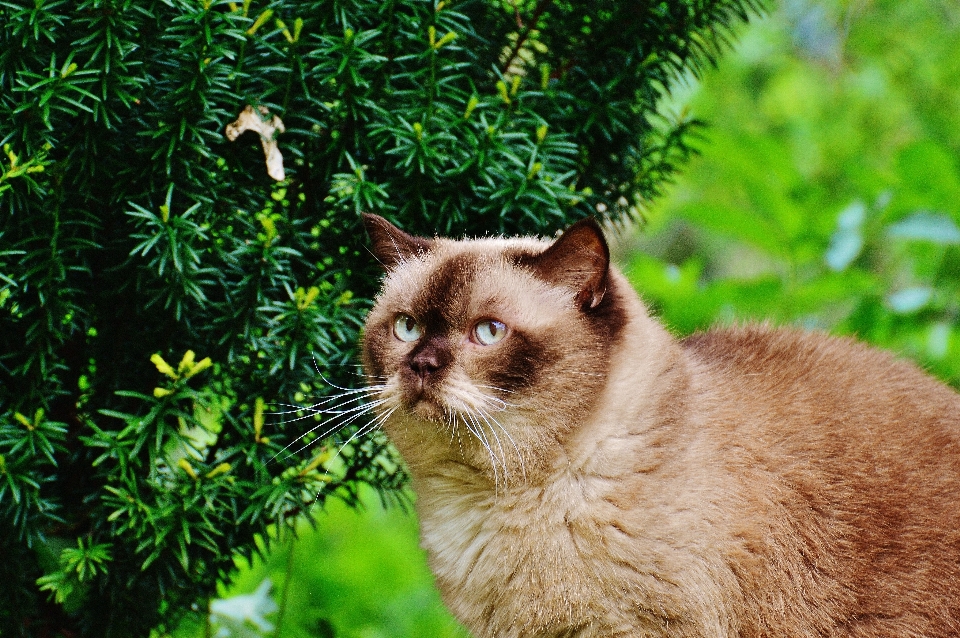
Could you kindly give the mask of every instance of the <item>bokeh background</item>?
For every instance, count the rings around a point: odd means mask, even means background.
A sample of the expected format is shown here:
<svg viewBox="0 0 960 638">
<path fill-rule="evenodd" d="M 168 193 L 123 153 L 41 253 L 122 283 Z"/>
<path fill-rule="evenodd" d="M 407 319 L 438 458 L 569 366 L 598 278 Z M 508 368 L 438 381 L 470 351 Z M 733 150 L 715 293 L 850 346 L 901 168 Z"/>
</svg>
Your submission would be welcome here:
<svg viewBox="0 0 960 638">
<path fill-rule="evenodd" d="M 678 335 L 738 321 L 763 320 L 852 335 L 910 358 L 955 387 L 960 379 L 958 322 L 960 274 L 960 7 L 956 0 L 782 0 L 766 18 L 753 21 L 716 68 L 674 87 L 669 109 L 688 112 L 703 121 L 697 155 L 658 202 L 641 213 L 644 223 L 616 230 L 616 259 L 656 314 Z M 361 638 L 467 635 L 442 608 L 417 542 L 415 515 L 396 507 L 384 509 L 371 491 L 359 513 L 331 499 L 314 529 L 304 525 L 297 539 L 288 534 L 264 560 L 240 564 L 236 583 L 212 604 L 212 624 L 202 609 L 173 635 L 182 638 L 208 635 Z"/>
</svg>

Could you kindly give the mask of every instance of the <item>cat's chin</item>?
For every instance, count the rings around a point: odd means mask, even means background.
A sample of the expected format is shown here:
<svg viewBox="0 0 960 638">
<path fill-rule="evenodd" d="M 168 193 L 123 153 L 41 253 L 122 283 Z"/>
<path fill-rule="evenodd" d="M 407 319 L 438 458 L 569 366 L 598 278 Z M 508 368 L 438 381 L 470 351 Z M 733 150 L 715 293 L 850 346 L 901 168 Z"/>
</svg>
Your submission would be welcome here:
<svg viewBox="0 0 960 638">
<path fill-rule="evenodd" d="M 440 422 L 444 420 L 446 413 L 444 407 L 434 400 L 422 396 L 413 402 L 407 408 L 407 412 L 411 415 L 420 419 L 433 422 Z"/>
</svg>

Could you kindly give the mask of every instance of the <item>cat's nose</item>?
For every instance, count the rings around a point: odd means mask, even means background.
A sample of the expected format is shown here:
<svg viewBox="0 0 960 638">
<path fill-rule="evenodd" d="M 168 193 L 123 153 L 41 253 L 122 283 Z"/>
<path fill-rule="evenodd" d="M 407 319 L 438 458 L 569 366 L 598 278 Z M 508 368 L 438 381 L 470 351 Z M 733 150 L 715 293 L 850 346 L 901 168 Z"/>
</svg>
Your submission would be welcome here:
<svg viewBox="0 0 960 638">
<path fill-rule="evenodd" d="M 439 358 L 434 354 L 421 353 L 411 359 L 410 364 L 411 369 L 421 378 L 424 379 L 439 370 L 440 366 Z"/>
<path fill-rule="evenodd" d="M 409 367 L 424 381 L 435 374 L 444 367 L 446 362 L 440 351 L 434 347 L 423 348 L 409 359 Z"/>
</svg>

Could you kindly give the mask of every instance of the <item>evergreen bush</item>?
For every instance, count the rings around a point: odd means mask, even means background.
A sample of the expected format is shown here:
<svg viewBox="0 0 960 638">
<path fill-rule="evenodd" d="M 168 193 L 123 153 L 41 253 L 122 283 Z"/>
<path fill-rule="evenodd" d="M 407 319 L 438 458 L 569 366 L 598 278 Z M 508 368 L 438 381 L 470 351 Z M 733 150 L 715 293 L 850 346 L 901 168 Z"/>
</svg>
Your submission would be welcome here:
<svg viewBox="0 0 960 638">
<path fill-rule="evenodd" d="M 308 405 L 360 383 L 354 356 L 359 326 L 379 281 L 359 223 L 359 211 L 377 212 L 418 234 L 548 233 L 588 214 L 620 219 L 655 195 L 686 155 L 697 121 L 657 113 L 658 101 L 677 77 L 708 65 L 760 0 L 605 1 L 385 0 L 230 2 L 195 0 L 3 0 L 0 14 L 0 389 L 0 636 L 144 636 L 205 603 L 240 558 L 259 552 L 271 526 L 282 528 L 333 493 L 352 500 L 360 483 L 375 485 L 385 497 L 401 495 L 405 474 L 377 432 L 357 437 L 356 411 L 322 415 L 323 405 L 276 416 L 280 404 Z M 224 135 L 249 105 L 245 118 L 278 126 L 273 134 Z"/>
</svg>

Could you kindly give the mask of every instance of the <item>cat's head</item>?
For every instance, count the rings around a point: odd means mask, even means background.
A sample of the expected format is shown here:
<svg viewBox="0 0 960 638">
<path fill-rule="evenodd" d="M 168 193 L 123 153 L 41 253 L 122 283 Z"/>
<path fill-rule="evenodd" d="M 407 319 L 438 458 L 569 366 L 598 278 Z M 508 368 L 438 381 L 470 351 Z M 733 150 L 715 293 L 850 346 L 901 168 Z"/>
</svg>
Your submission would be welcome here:
<svg viewBox="0 0 960 638">
<path fill-rule="evenodd" d="M 410 236 L 380 217 L 367 214 L 364 218 L 374 254 L 387 271 L 383 287 L 366 322 L 362 346 L 365 371 L 386 431 L 412 467 L 449 460 L 475 467 L 494 480 L 514 480 L 537 471 L 559 454 L 567 437 L 591 409 L 605 384 L 611 350 L 627 319 L 611 276 L 608 248 L 598 224 L 590 219 L 575 224 L 553 243 L 529 238 L 456 240 Z"/>
</svg>

